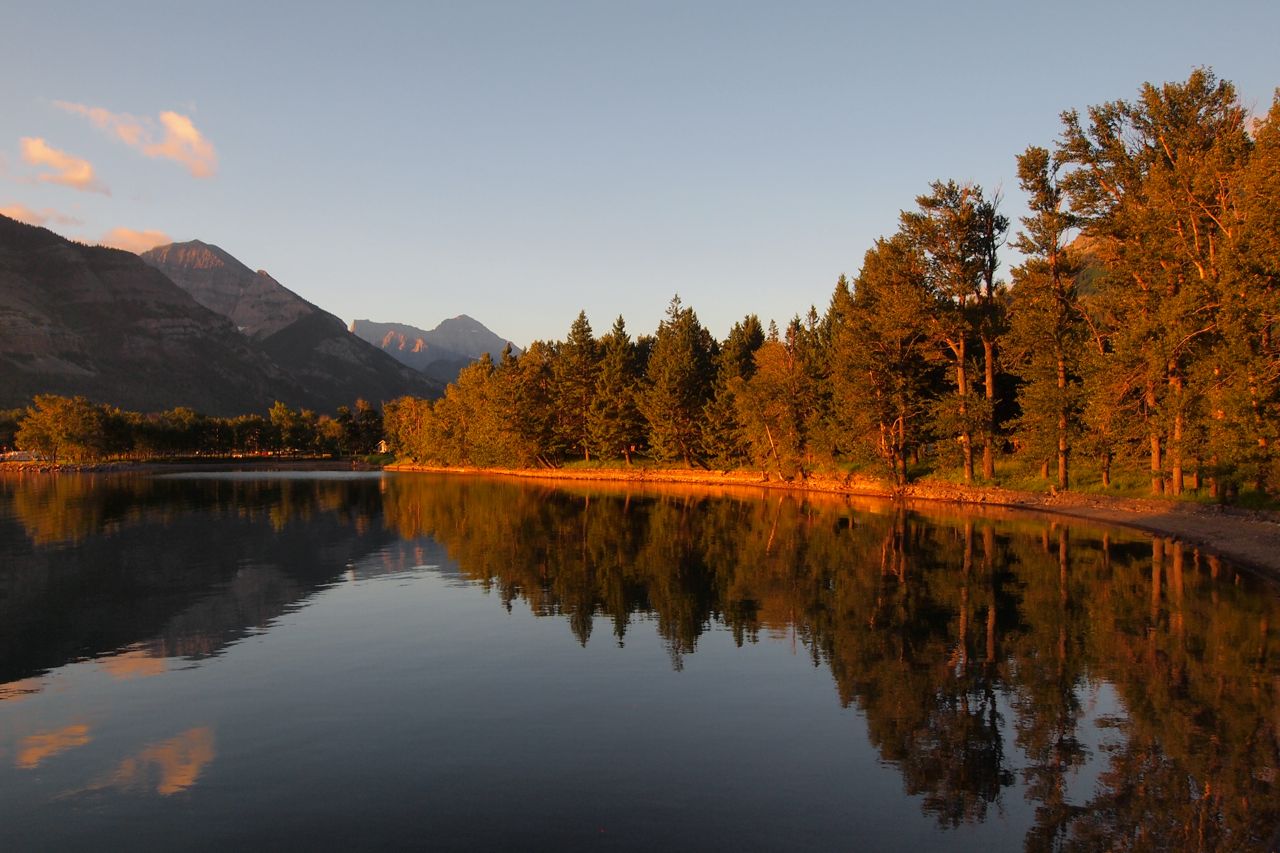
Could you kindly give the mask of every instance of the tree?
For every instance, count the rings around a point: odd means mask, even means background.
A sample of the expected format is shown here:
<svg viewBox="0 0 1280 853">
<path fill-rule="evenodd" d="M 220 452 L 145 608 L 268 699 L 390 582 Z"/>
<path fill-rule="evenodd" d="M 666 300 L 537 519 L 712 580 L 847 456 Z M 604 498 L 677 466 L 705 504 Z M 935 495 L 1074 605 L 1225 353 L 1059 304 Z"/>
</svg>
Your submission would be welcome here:
<svg viewBox="0 0 1280 853">
<path fill-rule="evenodd" d="M 763 470 L 774 469 L 781 480 L 790 480 L 797 474 L 804 475 L 806 388 L 804 367 L 795 349 L 775 337 L 765 341 L 755 352 L 755 369 L 749 380 L 739 377 L 732 380 L 731 386 L 738 417 L 754 463 Z"/>
<path fill-rule="evenodd" d="M 96 461 L 104 457 L 108 450 L 107 414 L 104 408 L 81 396 L 70 398 L 53 395 L 37 395 L 25 412 L 18 426 L 15 442 L 18 449 L 32 452 L 54 463 L 63 462 L 79 463 Z"/>
<path fill-rule="evenodd" d="M 347 441 L 350 452 L 360 455 L 373 454 L 383 437 L 382 415 L 374 405 L 363 399 L 357 399 L 355 409 L 348 427 Z"/>
<path fill-rule="evenodd" d="M 1021 187 L 1028 195 L 1031 214 L 1022 219 L 1023 229 L 1014 241 L 1027 260 L 1013 271 L 1012 336 L 1022 370 L 1020 433 L 1033 448 L 1051 449 L 1057 460 L 1057 488 L 1065 490 L 1069 485 L 1069 452 L 1073 436 L 1079 431 L 1081 351 L 1087 333 L 1075 283 L 1080 268 L 1066 248 L 1067 235 L 1075 226 L 1075 218 L 1065 207 L 1065 197 L 1058 178 L 1060 165 L 1046 149 L 1032 146 L 1017 158 Z"/>
<path fill-rule="evenodd" d="M 844 276 L 838 281 L 829 311 L 832 326 L 831 377 L 837 422 L 852 439 L 853 448 L 885 463 L 898 486 L 907 483 L 907 456 L 910 449 L 920 444 L 923 421 L 929 407 L 934 342 L 930 330 L 935 300 L 928 286 L 925 260 L 915 243 L 902 233 L 888 239 L 880 239 L 867 253 L 853 292 Z"/>
<path fill-rule="evenodd" d="M 1184 470 L 1197 451 L 1190 441 L 1194 420 L 1203 410 L 1206 371 L 1200 369 L 1218 334 L 1218 312 L 1227 265 L 1238 237 L 1232 176 L 1244 165 L 1251 144 L 1244 127 L 1245 112 L 1237 100 L 1233 86 L 1200 68 L 1183 83 L 1143 86 L 1137 101 L 1115 101 L 1090 108 L 1087 126 L 1076 111 L 1065 113 L 1057 160 L 1074 167 L 1061 181 L 1105 269 L 1096 301 L 1104 322 L 1114 370 L 1126 379 L 1126 395 L 1137 397 L 1149 448 L 1152 492 L 1170 491 L 1178 495 L 1184 488 Z"/>
<path fill-rule="evenodd" d="M 584 310 L 580 311 L 565 340 L 557 346 L 553 369 L 555 389 L 556 431 L 558 439 L 569 451 L 589 461 L 592 448 L 588 425 L 591 406 L 596 396 L 596 385 L 599 368 L 599 348 Z"/>
<path fill-rule="evenodd" d="M 628 334 L 623 317 L 619 315 L 610 332 L 601 340 L 601 355 L 595 391 L 587 416 L 587 430 L 591 446 L 600 457 L 608 459 L 622 456 L 630 465 L 635 447 L 643 441 L 644 422 L 636 404 L 636 390 L 639 378 L 637 371 L 634 347 Z"/>
<path fill-rule="evenodd" d="M 23 410 L 19 408 L 10 410 L 0 410 L 0 452 L 5 452 L 14 448 L 19 423 L 23 415 Z"/>
<path fill-rule="evenodd" d="M 748 457 L 747 448 L 735 398 L 736 380 L 749 380 L 755 372 L 755 355 L 765 340 L 763 328 L 757 316 L 753 314 L 734 324 L 716 356 L 716 373 L 711 398 L 706 405 L 703 415 L 702 447 L 707 459 L 722 468 L 729 469 L 746 461 Z"/>
<path fill-rule="evenodd" d="M 976 321 L 993 266 L 993 236 L 1004 231 L 994 219 L 994 204 L 985 201 L 980 186 L 934 181 L 929 194 L 917 197 L 918 210 L 901 213 L 901 231 L 913 242 L 926 261 L 928 276 L 938 303 L 932 317 L 936 336 L 952 359 L 955 392 L 950 406 L 939 410 L 939 423 L 943 432 L 956 435 L 960 444 L 965 482 L 972 482 L 974 474 L 973 435 L 975 429 L 989 429 L 992 415 L 990 403 L 978 401 L 973 395 L 969 361 L 969 343 L 975 332 Z"/>
<path fill-rule="evenodd" d="M 665 319 L 659 325 L 646 371 L 646 386 L 638 397 L 638 406 L 648 422 L 650 447 L 657 458 L 664 461 L 679 459 L 690 466 L 699 460 L 699 442 L 702 410 L 710 394 L 715 342 L 701 325 L 692 309 L 683 306 L 677 294 L 670 302 Z"/>
</svg>

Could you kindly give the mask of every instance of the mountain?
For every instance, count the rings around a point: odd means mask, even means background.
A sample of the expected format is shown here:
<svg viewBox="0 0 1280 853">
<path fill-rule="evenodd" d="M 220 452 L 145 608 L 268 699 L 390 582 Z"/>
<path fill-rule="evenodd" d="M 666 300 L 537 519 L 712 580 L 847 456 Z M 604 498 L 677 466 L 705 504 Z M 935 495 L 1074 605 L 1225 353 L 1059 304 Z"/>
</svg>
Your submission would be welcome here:
<svg viewBox="0 0 1280 853">
<path fill-rule="evenodd" d="M 349 329 L 354 335 L 380 348 L 401 362 L 443 383 L 453 382 L 463 367 L 488 352 L 497 361 L 502 351 L 510 342 L 496 335 L 482 324 L 467 315 L 460 316 L 442 321 L 434 330 L 427 331 L 410 325 L 394 323 L 380 323 L 367 320 L 354 320 Z M 518 354 L 522 351 L 512 345 L 513 353 Z"/>
<path fill-rule="evenodd" d="M 294 405 L 318 406 L 321 402 L 224 317 L 205 308 L 161 273 L 129 252 L 74 243 L 47 230 L 0 216 L 0 408 L 22 406 L 36 393 L 78 395 L 130 409 L 152 412 L 184 405 L 209 414 L 228 415 L 267 409 L 276 398 Z"/>
<path fill-rule="evenodd" d="M 245 334 L 253 338 L 263 339 L 319 309 L 284 287 L 263 270 L 253 271 L 221 248 L 196 240 L 154 248 L 140 255 L 144 261 L 160 270 L 207 308 L 231 320 Z"/>
<path fill-rule="evenodd" d="M 409 394 L 424 397 L 438 397 L 443 387 L 349 332 L 342 320 L 298 296 L 262 270 L 255 272 L 218 247 L 197 240 L 154 248 L 141 255 L 142 260 L 159 270 L 203 306 L 231 320 L 247 339 L 251 339 L 312 397 L 321 401 L 318 408 L 327 412 L 361 397 L 377 402 Z"/>
</svg>

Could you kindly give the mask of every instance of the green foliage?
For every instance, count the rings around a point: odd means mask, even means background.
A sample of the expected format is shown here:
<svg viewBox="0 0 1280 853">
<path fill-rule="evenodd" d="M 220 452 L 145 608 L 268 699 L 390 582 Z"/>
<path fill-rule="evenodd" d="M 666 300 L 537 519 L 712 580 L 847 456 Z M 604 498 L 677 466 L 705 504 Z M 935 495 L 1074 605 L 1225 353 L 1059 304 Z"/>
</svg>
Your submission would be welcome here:
<svg viewBox="0 0 1280 853">
<path fill-rule="evenodd" d="M 52 462 L 80 463 L 100 461 L 110 452 L 107 408 L 91 402 L 83 397 L 66 398 L 53 395 L 37 395 L 31 407 L 27 408 L 19 424 L 16 436 L 16 446 L 21 450 L 29 451 Z"/>
<path fill-rule="evenodd" d="M 649 426 L 649 445 L 655 457 L 662 461 L 681 460 L 686 466 L 700 461 L 699 444 L 702 411 L 709 396 L 714 368 L 715 342 L 698 320 L 692 309 L 683 305 L 676 295 L 668 306 L 666 318 L 660 323 L 646 370 L 646 383 L 636 401 Z"/>
<path fill-rule="evenodd" d="M 595 339 L 585 312 L 580 312 L 571 327 L 567 338 L 556 346 L 552 367 L 554 387 L 555 432 L 558 440 L 571 453 L 589 460 L 592 448 L 589 424 L 591 406 L 596 396 L 596 387 L 600 366 L 599 343 Z"/>
<path fill-rule="evenodd" d="M 14 449 L 19 423 L 24 413 L 24 409 L 14 409 L 10 410 L 0 410 L 0 452 L 7 452 Z"/>
<path fill-rule="evenodd" d="M 610 459 L 624 458 L 629 464 L 644 437 L 644 421 L 635 402 L 639 378 L 635 348 L 627 332 L 624 320 L 619 315 L 610 333 L 600 341 L 601 354 L 595 392 L 588 408 L 586 423 L 589 446 L 599 458 Z"/>
</svg>

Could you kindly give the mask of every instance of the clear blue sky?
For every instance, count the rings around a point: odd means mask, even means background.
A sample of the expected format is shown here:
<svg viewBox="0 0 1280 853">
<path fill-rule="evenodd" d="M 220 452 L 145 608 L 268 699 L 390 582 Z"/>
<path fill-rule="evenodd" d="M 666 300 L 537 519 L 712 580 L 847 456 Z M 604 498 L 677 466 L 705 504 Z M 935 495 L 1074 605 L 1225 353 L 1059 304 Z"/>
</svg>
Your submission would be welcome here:
<svg viewBox="0 0 1280 853">
<path fill-rule="evenodd" d="M 1008 215 L 1022 213 L 1013 157 L 1029 144 L 1051 144 L 1062 110 L 1135 95 L 1142 81 L 1180 80 L 1200 64 L 1235 82 L 1245 103 L 1264 113 L 1280 80 L 1280 2 L 1080 2 L 1071 4 L 735 2 L 163 3 L 5 2 L 0 23 L 0 210 L 20 205 L 61 233 L 95 242 L 119 227 L 215 243 L 347 321 L 357 317 L 425 326 L 464 312 L 519 343 L 563 336 L 580 308 L 601 333 L 622 313 L 633 332 L 652 332 L 675 291 L 720 338 L 746 312 L 783 322 L 814 304 L 824 310 L 838 274 L 856 272 L 867 249 L 936 177 L 1004 188 Z M 188 118 L 198 138 L 164 124 L 164 112 Z M 75 160 L 30 151 L 24 138 Z"/>
</svg>

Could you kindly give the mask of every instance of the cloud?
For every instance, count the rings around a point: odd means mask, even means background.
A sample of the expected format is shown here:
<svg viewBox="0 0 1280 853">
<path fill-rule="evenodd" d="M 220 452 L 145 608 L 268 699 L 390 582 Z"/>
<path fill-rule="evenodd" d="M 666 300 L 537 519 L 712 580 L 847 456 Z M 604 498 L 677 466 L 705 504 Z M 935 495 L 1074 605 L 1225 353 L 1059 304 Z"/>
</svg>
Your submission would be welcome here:
<svg viewBox="0 0 1280 853">
<path fill-rule="evenodd" d="M 152 789 L 158 794 L 167 796 L 181 792 L 195 785 L 204 768 L 216 757 L 214 731 L 206 726 L 191 729 L 169 740 L 149 745 L 140 752 L 123 760 L 112 774 L 92 786 L 91 790 L 109 787 L 142 792 Z"/>
<path fill-rule="evenodd" d="M 166 658 L 157 656 L 147 649 L 135 649 L 118 655 L 98 659 L 97 664 L 114 679 L 122 680 L 151 677 L 163 674 L 168 670 Z"/>
<path fill-rule="evenodd" d="M 73 724 L 57 730 L 43 732 L 26 737 L 19 744 L 15 763 L 17 767 L 24 769 L 35 769 L 45 760 L 62 752 L 88 744 L 91 740 L 88 726 L 84 724 Z"/>
<path fill-rule="evenodd" d="M 121 113 L 113 113 L 103 108 L 56 100 L 53 104 L 62 110 L 85 117 L 97 127 L 106 131 L 129 146 L 139 150 L 147 157 L 169 159 L 186 166 L 193 176 L 201 178 L 211 177 L 217 170 L 217 156 L 214 147 L 197 129 L 190 117 L 173 111 L 160 112 L 158 120 Z"/>
<path fill-rule="evenodd" d="M 15 203 L 5 206 L 0 206 L 0 214 L 18 221 L 33 225 L 42 226 L 50 223 L 60 225 L 77 225 L 82 224 L 82 220 L 72 216 L 61 213 L 51 208 L 47 208 L 37 211 L 19 203 Z"/>
<path fill-rule="evenodd" d="M 30 165 L 46 167 L 53 170 L 53 174 L 40 174 L 37 179 L 42 182 L 60 184 L 84 191 L 97 192 L 110 195 L 109 190 L 95 178 L 93 167 L 87 160 L 70 155 L 47 144 L 44 139 L 36 137 L 23 137 L 20 141 L 24 161 Z"/>
<path fill-rule="evenodd" d="M 122 227 L 117 227 L 108 232 L 99 239 L 98 244 L 105 246 L 120 249 L 139 254 L 157 246 L 169 244 L 173 242 L 172 238 L 163 232 L 156 230 L 146 230 L 140 231 Z"/>
</svg>

